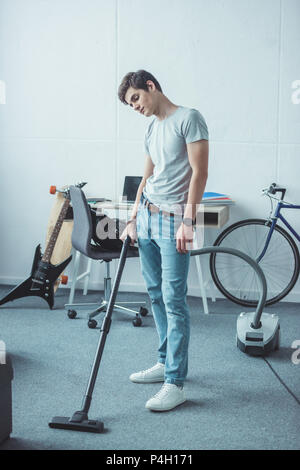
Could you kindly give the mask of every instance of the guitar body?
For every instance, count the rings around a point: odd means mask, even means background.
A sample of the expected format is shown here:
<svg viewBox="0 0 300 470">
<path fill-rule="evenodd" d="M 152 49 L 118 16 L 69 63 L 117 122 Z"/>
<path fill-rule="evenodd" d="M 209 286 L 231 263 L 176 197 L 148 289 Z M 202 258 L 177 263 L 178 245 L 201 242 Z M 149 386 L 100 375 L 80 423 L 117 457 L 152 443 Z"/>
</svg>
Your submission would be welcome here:
<svg viewBox="0 0 300 470">
<path fill-rule="evenodd" d="M 58 193 L 56 203 L 52 211 L 48 228 L 47 245 L 44 253 L 42 257 L 40 244 L 36 248 L 30 277 L 10 291 L 5 297 L 0 300 L 0 305 L 18 298 L 29 296 L 37 296 L 43 298 L 48 304 L 51 310 L 54 303 L 54 294 L 59 284 L 59 277 L 71 260 L 73 256 L 68 256 L 71 250 L 71 239 L 72 225 L 65 223 L 70 201 L 70 192 L 68 188 L 63 188 L 63 190 L 57 190 L 55 186 L 50 186 L 50 194 Z M 74 185 L 81 188 L 87 183 L 82 182 Z M 65 230 L 61 231 L 63 225 L 69 229 Z M 62 237 L 58 240 L 59 235 Z M 56 245 L 57 240 L 60 242 Z"/>
<path fill-rule="evenodd" d="M 40 244 L 36 248 L 32 267 L 31 274 L 28 278 L 9 292 L 4 298 L 0 300 L 0 306 L 7 302 L 23 297 L 32 296 L 37 296 L 43 298 L 48 304 L 50 309 L 52 309 L 54 302 L 54 284 L 60 275 L 72 259 L 72 255 L 61 263 L 56 265 L 43 261 L 41 251 Z"/>
</svg>

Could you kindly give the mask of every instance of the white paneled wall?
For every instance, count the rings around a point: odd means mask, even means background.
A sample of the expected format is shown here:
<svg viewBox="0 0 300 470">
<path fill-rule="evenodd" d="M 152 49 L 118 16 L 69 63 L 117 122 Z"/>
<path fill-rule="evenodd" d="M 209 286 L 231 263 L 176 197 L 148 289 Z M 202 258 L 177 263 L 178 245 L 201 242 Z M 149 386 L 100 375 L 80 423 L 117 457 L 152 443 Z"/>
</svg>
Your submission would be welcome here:
<svg viewBox="0 0 300 470">
<path fill-rule="evenodd" d="M 0 80 L 5 82 L 7 104 L 0 104 L 1 212 L 0 283 L 12 284 L 21 281 L 30 271 L 35 245 L 44 242 L 48 217 L 53 200 L 48 191 L 50 184 L 63 185 L 82 180 L 88 181 L 85 191 L 87 195 L 119 199 L 125 174 L 142 174 L 144 165 L 143 135 L 149 121 L 118 101 L 117 92 L 119 82 L 127 72 L 143 68 L 153 73 L 158 79 L 166 95 L 176 104 L 197 108 L 206 118 L 210 133 L 210 162 L 207 189 L 229 193 L 237 203 L 231 209 L 230 223 L 245 217 L 263 217 L 269 213 L 268 201 L 260 196 L 260 189 L 275 181 L 287 187 L 287 200 L 300 203 L 300 105 L 292 101 L 293 83 L 300 79 L 300 0 L 153 0 L 149 2 L 141 0 L 0 0 Z M 145 291 L 138 260 L 128 260 L 122 280 L 122 289 Z M 102 286 L 103 267 L 94 263 L 90 286 L 95 289 Z M 198 290 L 193 261 L 189 278 L 189 292 L 196 295 Z M 294 211 L 286 216 L 300 232 L 300 215 Z M 300 280 L 286 300 L 300 300 Z M 206 243 L 211 244 L 220 231 L 206 230 Z M 67 270 L 71 276 L 71 264 Z"/>
</svg>

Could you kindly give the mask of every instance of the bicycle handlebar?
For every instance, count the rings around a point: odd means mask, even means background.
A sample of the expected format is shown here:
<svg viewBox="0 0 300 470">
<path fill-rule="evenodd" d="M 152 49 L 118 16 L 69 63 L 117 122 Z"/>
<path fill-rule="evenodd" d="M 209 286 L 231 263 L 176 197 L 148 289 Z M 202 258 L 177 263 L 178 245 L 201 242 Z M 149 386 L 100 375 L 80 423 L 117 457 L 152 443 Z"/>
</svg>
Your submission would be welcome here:
<svg viewBox="0 0 300 470">
<path fill-rule="evenodd" d="M 281 187 L 277 186 L 277 184 L 276 183 L 272 183 L 269 187 L 268 189 L 263 190 L 266 194 L 270 194 L 274 195 L 278 192 L 281 192 L 281 199 L 282 201 L 284 197 L 286 192 L 286 188 Z"/>
</svg>

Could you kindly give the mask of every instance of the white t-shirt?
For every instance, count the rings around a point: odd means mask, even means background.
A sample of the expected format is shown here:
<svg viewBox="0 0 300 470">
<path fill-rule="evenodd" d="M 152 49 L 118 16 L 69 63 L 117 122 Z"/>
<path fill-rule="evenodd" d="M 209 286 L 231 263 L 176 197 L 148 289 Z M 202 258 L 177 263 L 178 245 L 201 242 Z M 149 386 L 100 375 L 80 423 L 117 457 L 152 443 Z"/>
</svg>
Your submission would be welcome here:
<svg viewBox="0 0 300 470">
<path fill-rule="evenodd" d="M 146 131 L 144 145 L 146 154 L 150 156 L 154 166 L 153 174 L 148 178 L 143 192 L 145 197 L 151 202 L 162 209 L 171 212 L 182 212 L 182 208 L 187 201 L 189 185 L 192 173 L 191 167 L 189 163 L 186 144 L 204 139 L 208 141 L 208 131 L 206 123 L 199 111 L 187 107 L 179 106 L 174 113 L 161 121 L 156 118 L 151 122 Z"/>
</svg>

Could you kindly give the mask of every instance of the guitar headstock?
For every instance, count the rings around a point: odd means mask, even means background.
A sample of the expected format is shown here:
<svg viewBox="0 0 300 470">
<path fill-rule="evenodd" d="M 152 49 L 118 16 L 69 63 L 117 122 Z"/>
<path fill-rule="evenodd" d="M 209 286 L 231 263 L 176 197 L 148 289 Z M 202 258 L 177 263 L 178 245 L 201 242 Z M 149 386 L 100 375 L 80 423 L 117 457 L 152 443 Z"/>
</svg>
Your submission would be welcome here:
<svg viewBox="0 0 300 470">
<path fill-rule="evenodd" d="M 65 187 L 60 188 L 62 189 L 57 189 L 57 187 L 55 186 L 50 186 L 50 193 L 53 194 L 57 193 L 57 192 L 63 194 L 65 198 L 70 200 L 70 188 L 69 186 Z M 87 184 L 87 182 L 79 182 L 74 185 L 75 186 L 81 188 Z"/>
</svg>

